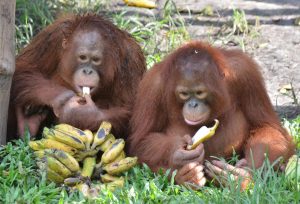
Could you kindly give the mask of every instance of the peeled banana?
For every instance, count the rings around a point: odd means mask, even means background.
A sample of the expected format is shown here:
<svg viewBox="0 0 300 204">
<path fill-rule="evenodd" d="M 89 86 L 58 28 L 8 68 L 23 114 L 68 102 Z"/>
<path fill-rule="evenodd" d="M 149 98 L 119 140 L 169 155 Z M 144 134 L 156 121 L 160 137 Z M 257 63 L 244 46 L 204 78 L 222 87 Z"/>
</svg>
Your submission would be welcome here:
<svg viewBox="0 0 300 204">
<path fill-rule="evenodd" d="M 209 128 L 205 127 L 207 126 L 202 126 L 196 133 L 193 137 L 192 140 L 193 144 L 192 145 L 188 145 L 187 148 L 189 150 L 195 149 L 198 145 L 208 139 L 214 135 L 217 128 L 219 124 L 219 122 L 216 118 L 215 121 L 214 119 L 215 123 L 213 127 Z"/>
</svg>

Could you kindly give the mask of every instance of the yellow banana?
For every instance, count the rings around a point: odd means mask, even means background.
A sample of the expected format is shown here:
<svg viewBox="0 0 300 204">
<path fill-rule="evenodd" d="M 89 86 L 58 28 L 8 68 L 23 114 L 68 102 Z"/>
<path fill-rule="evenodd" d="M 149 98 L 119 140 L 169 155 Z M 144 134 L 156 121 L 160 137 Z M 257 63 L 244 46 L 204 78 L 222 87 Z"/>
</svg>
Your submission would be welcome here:
<svg viewBox="0 0 300 204">
<path fill-rule="evenodd" d="M 75 157 L 77 161 L 81 161 L 85 159 L 87 157 L 95 156 L 98 152 L 100 150 L 96 149 L 91 149 L 93 150 L 79 151 L 73 156 Z"/>
<path fill-rule="evenodd" d="M 80 183 L 76 185 L 72 188 L 79 190 L 85 197 L 89 197 L 90 196 L 89 192 L 90 188 L 88 185 L 89 184 L 84 183 Z"/>
<path fill-rule="evenodd" d="M 193 144 L 192 145 L 188 145 L 187 148 L 189 150 L 195 149 L 199 144 L 205 141 L 214 135 L 217 128 L 219 124 L 219 122 L 216 118 L 215 121 L 214 119 L 215 123 L 213 127 L 209 128 L 205 127 L 207 126 L 202 126 L 196 133 L 193 137 L 192 140 Z"/>
<path fill-rule="evenodd" d="M 112 135 L 114 134 L 108 134 L 106 137 L 105 141 L 100 145 L 100 150 L 104 152 L 109 148 L 110 148 L 115 141 L 116 140 L 114 136 Z"/>
<path fill-rule="evenodd" d="M 84 142 L 84 143 L 87 142 L 87 137 L 85 133 L 83 133 L 85 132 L 68 124 L 58 124 L 53 127 L 53 129 L 58 130 L 67 134 L 72 135 L 72 136 L 77 138 Z"/>
<path fill-rule="evenodd" d="M 37 158 L 43 158 L 45 155 L 45 151 L 43 150 L 37 150 L 39 151 L 35 151 L 34 154 Z"/>
<path fill-rule="evenodd" d="M 85 132 L 87 139 L 86 144 L 86 148 L 88 151 L 91 147 L 92 142 L 93 143 L 94 136 L 92 132 L 89 130 L 84 130 L 84 134 Z"/>
<path fill-rule="evenodd" d="M 45 154 L 55 157 L 57 159 L 69 169 L 73 172 L 78 172 L 80 169 L 78 161 L 71 155 L 68 153 L 61 150 L 51 149 L 46 149 L 45 152 Z"/>
<path fill-rule="evenodd" d="M 64 164 L 63 164 L 55 158 L 51 156 L 47 156 L 46 159 L 48 168 L 49 168 L 54 171 L 58 174 L 65 178 L 73 174 L 72 173 Z"/>
<path fill-rule="evenodd" d="M 108 174 L 112 175 L 116 175 L 128 170 L 134 166 L 136 165 L 137 161 L 137 157 L 126 157 L 126 158 L 121 160 L 121 161 L 110 163 L 104 166 L 103 168 Z"/>
<path fill-rule="evenodd" d="M 81 173 L 82 176 L 87 177 L 91 177 L 92 173 L 93 173 L 96 162 L 96 157 L 88 157 L 84 159 L 83 162 L 83 167 Z"/>
<path fill-rule="evenodd" d="M 125 182 L 123 177 L 119 178 L 119 179 L 112 182 L 108 183 L 105 184 L 105 188 L 108 190 L 113 191 L 117 188 L 121 188 L 123 187 Z"/>
<path fill-rule="evenodd" d="M 119 179 L 123 179 L 124 181 L 124 178 L 122 177 L 113 176 L 108 174 L 103 174 L 105 175 L 101 175 L 101 181 L 104 183 L 108 183 L 119 180 Z"/>
<path fill-rule="evenodd" d="M 110 163 L 113 161 L 114 161 L 124 148 L 125 147 L 125 143 L 124 139 L 117 139 L 112 145 L 109 149 L 106 150 L 102 156 L 101 161 L 102 162 L 105 164 Z"/>
<path fill-rule="evenodd" d="M 100 145 L 105 141 L 106 137 L 110 132 L 112 127 L 111 123 L 107 122 L 108 121 L 103 121 L 100 126 L 94 137 L 94 139 L 93 143 L 91 147 L 91 149 L 93 149 Z"/>
<path fill-rule="evenodd" d="M 49 168 L 47 170 L 47 179 L 56 183 L 62 183 L 64 182 L 64 178 L 57 173 L 53 170 Z"/>
<path fill-rule="evenodd" d="M 34 141 L 29 141 L 29 143 L 28 143 L 30 148 L 36 151 L 43 150 L 44 149 L 44 145 L 38 140 Z"/>
<path fill-rule="evenodd" d="M 148 0 L 123 0 L 128 6 L 132 6 L 146 8 L 151 8 L 149 9 L 155 8 L 157 7 L 155 3 L 155 2 Z"/>
<path fill-rule="evenodd" d="M 75 148 L 80 150 L 85 149 L 85 144 L 78 138 L 66 133 L 67 132 L 63 132 L 58 129 L 50 129 L 46 127 L 45 127 L 43 131 L 43 134 L 46 138 L 53 139 L 60 142 Z"/>
<path fill-rule="evenodd" d="M 121 160 L 125 158 L 126 156 L 125 152 L 123 150 L 114 160 L 113 162 L 116 162 Z"/>
<path fill-rule="evenodd" d="M 67 145 L 62 143 L 55 140 L 49 139 L 41 139 L 43 140 L 35 141 L 36 142 L 37 142 L 40 147 L 41 145 L 42 149 L 56 149 L 61 150 L 67 152 L 72 155 L 74 155 L 77 151 L 76 149 Z"/>
<path fill-rule="evenodd" d="M 65 179 L 64 180 L 64 184 L 68 186 L 74 186 L 82 182 L 83 181 L 79 178 L 77 177 L 70 177 Z"/>
</svg>

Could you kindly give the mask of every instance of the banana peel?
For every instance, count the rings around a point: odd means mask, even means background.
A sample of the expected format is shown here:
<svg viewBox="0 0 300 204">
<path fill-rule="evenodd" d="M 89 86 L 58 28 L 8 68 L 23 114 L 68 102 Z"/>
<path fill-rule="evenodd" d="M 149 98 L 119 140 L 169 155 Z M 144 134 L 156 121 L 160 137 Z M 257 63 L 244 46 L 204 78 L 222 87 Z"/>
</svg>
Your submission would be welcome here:
<svg viewBox="0 0 300 204">
<path fill-rule="evenodd" d="M 202 126 L 196 133 L 193 137 L 192 140 L 193 143 L 192 144 L 187 146 L 187 150 L 191 150 L 194 149 L 201 143 L 212 137 L 214 135 L 217 128 L 219 124 L 219 122 L 216 118 L 214 121 L 215 123 L 213 127 L 209 128 L 205 126 Z"/>
</svg>

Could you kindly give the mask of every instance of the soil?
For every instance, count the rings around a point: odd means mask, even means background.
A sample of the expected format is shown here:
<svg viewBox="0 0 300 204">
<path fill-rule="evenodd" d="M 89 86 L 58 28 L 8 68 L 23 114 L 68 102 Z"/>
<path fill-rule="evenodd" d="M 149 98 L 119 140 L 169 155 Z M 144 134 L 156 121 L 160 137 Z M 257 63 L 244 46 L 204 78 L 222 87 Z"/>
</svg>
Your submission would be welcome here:
<svg viewBox="0 0 300 204">
<path fill-rule="evenodd" d="M 244 44 L 244 50 L 252 56 L 261 67 L 261 71 L 265 80 L 267 90 L 274 107 L 281 117 L 290 118 L 294 118 L 300 114 L 300 26 L 295 24 L 295 19 L 300 17 L 300 0 L 207 0 L 173 0 L 180 15 L 184 18 L 187 25 L 187 29 L 192 39 L 209 41 L 215 45 L 230 48 L 240 48 Z M 250 33 L 246 35 L 230 36 L 222 34 L 227 32 L 228 28 L 233 26 L 230 24 L 233 14 L 233 9 L 239 9 L 244 11 L 250 28 Z M 159 15 L 164 4 L 165 0 L 157 0 L 159 8 L 153 10 L 127 7 L 130 12 L 142 14 L 146 17 L 150 15 Z M 213 8 L 213 15 L 209 16 L 203 15 L 203 10 L 209 6 Z M 124 5 L 122 1 L 115 1 L 119 5 Z"/>
</svg>

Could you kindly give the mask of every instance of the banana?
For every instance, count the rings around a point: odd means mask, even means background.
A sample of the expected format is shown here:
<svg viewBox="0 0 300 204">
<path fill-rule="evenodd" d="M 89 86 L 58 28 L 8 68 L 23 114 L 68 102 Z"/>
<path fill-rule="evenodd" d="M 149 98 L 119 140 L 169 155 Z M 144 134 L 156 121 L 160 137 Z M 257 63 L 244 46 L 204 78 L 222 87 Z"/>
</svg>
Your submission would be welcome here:
<svg viewBox="0 0 300 204">
<path fill-rule="evenodd" d="M 91 147 L 91 145 L 93 141 L 94 137 L 93 133 L 89 130 L 84 130 L 85 135 L 86 133 L 87 139 L 86 144 L 86 148 L 88 151 Z"/>
<path fill-rule="evenodd" d="M 81 173 L 82 176 L 85 177 L 91 177 L 92 173 L 93 173 L 96 162 L 96 157 L 88 157 L 84 159 L 83 163 L 83 167 Z"/>
<path fill-rule="evenodd" d="M 39 151 L 35 151 L 34 154 L 37 158 L 43 158 L 45 155 L 45 150 L 37 150 Z"/>
<path fill-rule="evenodd" d="M 121 160 L 121 161 L 110 163 L 104 166 L 103 168 L 108 174 L 112 175 L 116 175 L 123 172 L 128 170 L 134 166 L 136 165 L 137 161 L 137 157 L 126 157 L 126 158 Z"/>
<path fill-rule="evenodd" d="M 123 0 L 128 6 L 132 6 L 146 8 L 151 8 L 149 9 L 155 8 L 157 7 L 155 3 L 155 2 L 148 0 Z"/>
<path fill-rule="evenodd" d="M 85 143 L 86 141 L 87 143 L 87 137 L 85 133 L 83 133 L 85 132 L 68 124 L 58 124 L 53 127 L 54 130 L 58 130 L 67 134 L 72 135 L 72 136 L 77 138 L 81 140 L 81 141 Z"/>
<path fill-rule="evenodd" d="M 116 162 L 121 160 L 125 158 L 126 156 L 125 152 L 123 150 L 114 160 L 113 162 Z"/>
<path fill-rule="evenodd" d="M 112 135 L 114 134 L 108 134 L 106 137 L 105 141 L 100 145 L 100 150 L 104 152 L 109 148 L 110 148 L 115 141 L 116 140 L 114 136 Z"/>
<path fill-rule="evenodd" d="M 75 158 L 68 153 L 61 150 L 53 149 L 46 149 L 45 152 L 45 154 L 49 155 L 56 158 L 58 160 L 69 169 L 73 172 L 78 172 L 80 169 L 79 164 Z"/>
<path fill-rule="evenodd" d="M 215 123 L 213 127 L 209 128 L 205 127 L 207 126 L 202 126 L 196 133 L 193 137 L 192 140 L 193 144 L 192 145 L 188 145 L 187 148 L 189 150 L 195 149 L 199 144 L 205 141 L 214 135 L 217 128 L 219 124 L 219 122 L 216 118 L 215 121 L 214 119 Z"/>
<path fill-rule="evenodd" d="M 28 143 L 30 148 L 36 151 L 43 150 L 44 148 L 43 144 L 40 144 L 42 143 L 38 140 L 36 141 L 29 141 L 29 143 Z"/>
<path fill-rule="evenodd" d="M 60 142 L 75 148 L 81 150 L 85 149 L 85 145 L 82 140 L 78 138 L 66 133 L 67 132 L 63 132 L 58 129 L 59 130 L 52 129 L 48 129 L 50 128 L 45 127 L 43 131 L 43 134 L 46 138 L 53 139 Z"/>
<path fill-rule="evenodd" d="M 105 141 L 106 137 L 110 132 L 112 127 L 111 123 L 107 122 L 108 121 L 103 121 L 100 126 L 94 137 L 94 139 L 93 143 L 91 147 L 91 149 L 93 149 L 98 146 L 102 144 Z"/>
<path fill-rule="evenodd" d="M 74 186 L 82 182 L 83 181 L 79 178 L 77 177 L 70 177 L 65 179 L 64 180 L 64 184 L 68 186 Z"/>
<path fill-rule="evenodd" d="M 84 183 L 80 183 L 76 185 L 72 188 L 79 190 L 85 197 L 89 197 L 90 196 L 89 192 L 90 188 L 88 184 Z"/>
<path fill-rule="evenodd" d="M 119 179 L 109 183 L 106 183 L 105 186 L 107 190 L 113 191 L 117 188 L 120 188 L 124 186 L 125 181 L 123 177 L 120 177 Z"/>
<path fill-rule="evenodd" d="M 47 156 L 46 159 L 48 168 L 49 168 L 54 171 L 58 174 L 65 178 L 73 174 L 72 173 L 64 164 L 63 164 L 55 158 L 51 156 Z"/>
<path fill-rule="evenodd" d="M 102 162 L 105 164 L 112 163 L 110 162 L 114 161 L 124 148 L 125 147 L 125 143 L 124 139 L 117 139 L 112 145 L 109 149 L 106 150 L 102 156 L 101 161 Z"/>
<path fill-rule="evenodd" d="M 103 174 L 105 175 L 101 175 L 101 181 L 104 183 L 108 183 L 116 181 L 120 179 L 124 179 L 123 180 L 125 179 L 122 177 L 118 177 L 107 174 Z"/>
<path fill-rule="evenodd" d="M 57 173 L 53 170 L 49 168 L 47 170 L 47 179 L 56 183 L 62 183 L 64 182 L 64 178 Z"/>
<path fill-rule="evenodd" d="M 85 159 L 87 157 L 95 156 L 98 152 L 99 151 L 97 148 L 95 149 L 83 151 L 80 151 L 75 154 L 74 157 L 75 157 L 77 161 L 81 161 Z"/>
<path fill-rule="evenodd" d="M 78 150 L 74 148 L 62 143 L 55 140 L 49 139 L 44 139 L 37 141 L 33 141 L 39 144 L 38 145 L 42 147 L 42 149 L 56 149 L 64 151 L 72 155 L 74 155 L 77 151 Z M 39 148 L 38 150 L 40 150 Z"/>
</svg>

